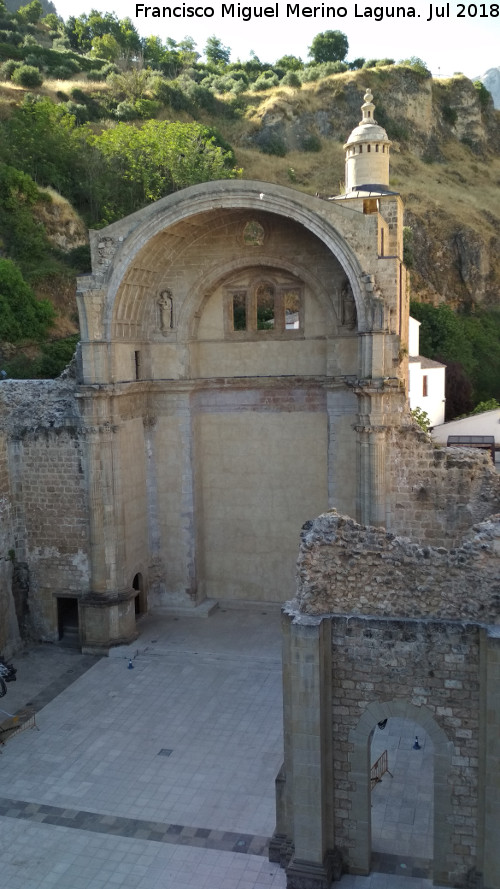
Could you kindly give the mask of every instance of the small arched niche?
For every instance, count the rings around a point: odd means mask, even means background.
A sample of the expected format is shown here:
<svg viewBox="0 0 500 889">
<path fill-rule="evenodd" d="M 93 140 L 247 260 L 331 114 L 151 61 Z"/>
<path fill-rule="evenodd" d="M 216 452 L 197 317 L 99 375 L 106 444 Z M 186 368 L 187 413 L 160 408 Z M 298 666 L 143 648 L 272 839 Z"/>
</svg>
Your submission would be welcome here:
<svg viewBox="0 0 500 889">
<path fill-rule="evenodd" d="M 144 585 L 143 575 L 139 572 L 133 577 L 132 587 L 135 592 L 134 602 L 135 604 L 135 612 L 136 618 L 147 613 L 147 597 Z"/>
</svg>

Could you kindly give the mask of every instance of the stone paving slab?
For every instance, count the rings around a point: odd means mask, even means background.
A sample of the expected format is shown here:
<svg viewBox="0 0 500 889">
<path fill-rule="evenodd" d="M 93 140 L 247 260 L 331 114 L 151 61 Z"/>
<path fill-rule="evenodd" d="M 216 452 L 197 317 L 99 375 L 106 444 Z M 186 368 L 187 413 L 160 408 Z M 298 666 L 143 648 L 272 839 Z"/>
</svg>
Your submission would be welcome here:
<svg viewBox="0 0 500 889">
<path fill-rule="evenodd" d="M 73 651 L 55 651 L 52 675 L 47 655 L 51 647 L 36 654 L 42 669 L 25 684 L 24 669 L 16 691 L 18 708 L 39 701 L 38 732 L 27 731 L 7 742 L 0 757 L 0 868 L 2 889 L 188 889 L 286 889 L 286 873 L 266 859 L 266 843 L 274 828 L 274 779 L 282 759 L 280 613 L 257 607 L 246 611 L 223 608 L 206 620 L 149 615 L 138 623 L 141 634 L 135 645 L 115 650 L 109 658 L 87 660 Z M 342 877 L 342 889 L 430 889 L 431 882 L 418 871 L 419 862 L 380 851 L 379 865 L 392 873 L 373 872 L 369 877 Z"/>
</svg>

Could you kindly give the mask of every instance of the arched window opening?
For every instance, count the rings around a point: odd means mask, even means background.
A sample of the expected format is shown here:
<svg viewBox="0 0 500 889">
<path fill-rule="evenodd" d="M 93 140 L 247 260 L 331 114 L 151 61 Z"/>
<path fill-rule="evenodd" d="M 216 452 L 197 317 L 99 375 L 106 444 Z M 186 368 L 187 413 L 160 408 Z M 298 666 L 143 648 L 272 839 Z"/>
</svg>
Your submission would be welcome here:
<svg viewBox="0 0 500 889">
<path fill-rule="evenodd" d="M 275 325 L 275 290 L 274 286 L 265 282 L 257 284 L 256 291 L 257 330 L 266 330 L 273 329 Z"/>
<path fill-rule="evenodd" d="M 283 299 L 285 318 L 285 330 L 300 329 L 300 295 L 298 290 L 287 290 L 283 295 Z"/>
<path fill-rule="evenodd" d="M 260 279 L 249 273 L 246 283 L 242 282 L 243 275 L 240 276 L 236 287 L 227 287 L 224 305 L 225 331 L 228 338 L 253 338 L 262 336 L 269 338 L 293 337 L 303 330 L 304 324 L 303 289 L 299 281 L 284 273 L 277 271 L 265 279 Z"/>
<path fill-rule="evenodd" d="M 232 295 L 232 313 L 233 331 L 243 331 L 247 329 L 247 316 L 246 293 L 245 291 L 238 291 Z"/>
</svg>

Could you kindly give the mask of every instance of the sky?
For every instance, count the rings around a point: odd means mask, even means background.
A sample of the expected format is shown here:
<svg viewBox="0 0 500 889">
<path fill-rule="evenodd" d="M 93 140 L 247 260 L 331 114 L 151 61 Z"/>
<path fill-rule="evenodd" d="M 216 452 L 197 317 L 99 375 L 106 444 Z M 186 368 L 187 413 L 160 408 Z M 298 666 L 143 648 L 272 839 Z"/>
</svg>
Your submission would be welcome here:
<svg viewBox="0 0 500 889">
<path fill-rule="evenodd" d="M 251 5 L 244 3 L 224 3 L 219 0 L 147 0 L 138 6 L 143 10 L 151 4 L 161 4 L 158 8 L 162 11 L 165 7 L 182 12 L 192 7 L 205 13 L 202 17 L 152 17 L 153 5 L 147 17 L 143 13 L 138 15 L 135 0 L 97 0 L 85 3 L 80 0 L 55 0 L 57 11 L 65 19 L 96 9 L 101 12 L 115 12 L 119 18 L 129 17 L 142 36 L 157 35 L 164 41 L 168 36 L 178 42 L 188 35 L 193 38 L 201 56 L 208 36 L 216 35 L 231 51 L 231 61 L 247 60 L 253 51 L 261 61 L 274 62 L 285 54 L 295 55 L 307 61 L 309 48 L 315 35 L 326 30 L 339 30 L 347 35 L 349 43 L 348 61 L 357 58 L 393 58 L 397 61 L 413 56 L 422 58 L 435 76 L 450 76 L 459 71 L 472 79 L 483 74 L 489 69 L 500 66 L 500 32 L 499 1 L 483 3 L 431 3 L 427 0 L 394 0 L 395 5 L 381 5 L 378 0 L 325 0 L 324 5 L 307 6 L 315 0 L 288 3 L 284 0 Z M 273 16 L 254 17 L 254 11 L 267 10 L 273 12 Z M 390 18 L 385 12 L 404 10 L 407 15 Z M 243 10 L 251 10 L 251 19 L 244 21 Z M 306 10 L 316 10 L 316 16 L 303 15 Z M 326 8 L 335 10 L 335 17 L 326 15 Z"/>
</svg>

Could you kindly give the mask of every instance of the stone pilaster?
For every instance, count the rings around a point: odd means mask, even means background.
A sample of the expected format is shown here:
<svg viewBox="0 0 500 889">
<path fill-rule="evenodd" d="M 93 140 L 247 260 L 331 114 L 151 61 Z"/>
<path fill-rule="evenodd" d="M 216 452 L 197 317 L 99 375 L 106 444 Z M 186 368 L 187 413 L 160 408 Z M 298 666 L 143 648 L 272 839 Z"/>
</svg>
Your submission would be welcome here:
<svg viewBox="0 0 500 889">
<path fill-rule="evenodd" d="M 290 623 L 289 662 L 283 668 L 290 674 L 284 678 L 285 697 L 290 697 L 286 704 L 291 722 L 288 756 L 289 764 L 285 760 L 286 778 L 290 783 L 290 799 L 294 802 L 290 820 L 292 826 L 294 852 L 287 869 L 287 889 L 329 889 L 335 872 L 340 872 L 339 857 L 333 847 L 333 797 L 331 713 L 328 705 L 331 695 L 331 651 L 330 622 L 295 614 Z"/>
<path fill-rule="evenodd" d="M 105 651 L 111 646 L 131 641 L 136 635 L 134 598 L 135 592 L 125 586 L 123 572 L 125 564 L 125 542 L 124 509 L 119 457 L 115 437 L 116 427 L 111 423 L 108 400 L 100 399 L 93 406 L 96 411 L 94 424 L 85 428 L 86 438 L 85 445 L 89 508 L 90 569 L 91 575 L 90 592 L 81 598 L 79 604 L 81 629 L 82 651 L 95 652 Z"/>
</svg>

